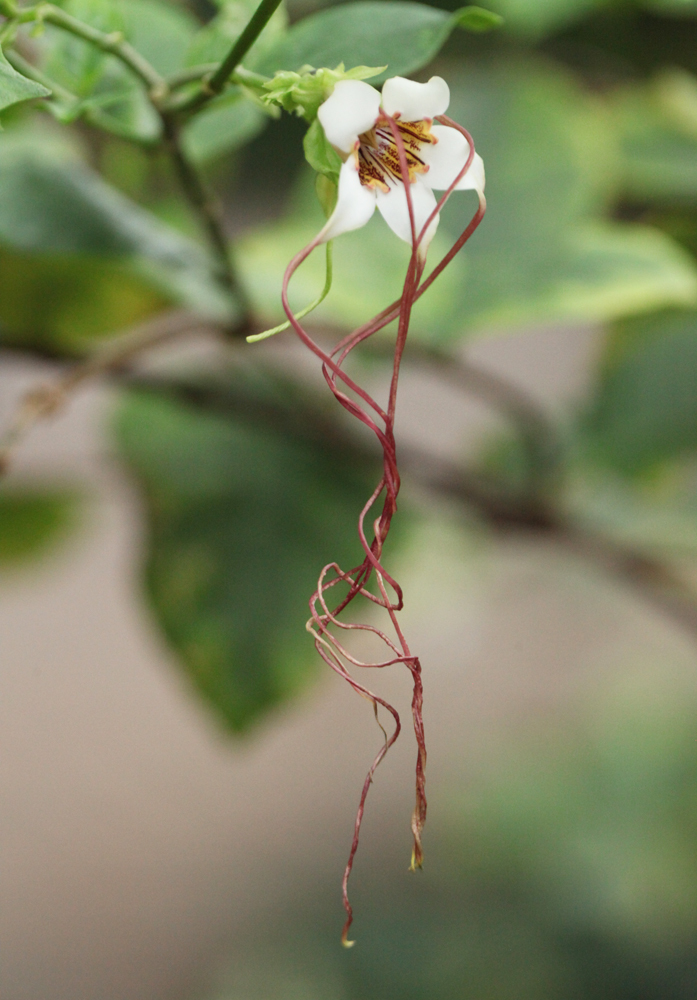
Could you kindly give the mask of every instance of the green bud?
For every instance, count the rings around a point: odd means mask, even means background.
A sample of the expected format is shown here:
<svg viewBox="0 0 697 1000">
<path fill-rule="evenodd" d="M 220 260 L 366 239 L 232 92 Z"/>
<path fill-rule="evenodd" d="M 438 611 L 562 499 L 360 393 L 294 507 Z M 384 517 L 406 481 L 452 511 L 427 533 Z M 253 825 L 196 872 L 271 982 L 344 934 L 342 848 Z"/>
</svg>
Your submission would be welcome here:
<svg viewBox="0 0 697 1000">
<path fill-rule="evenodd" d="M 299 72 L 286 71 L 282 70 L 275 73 L 274 77 L 262 86 L 266 93 L 261 95 L 262 102 L 269 107 L 280 107 L 290 113 L 294 113 L 311 123 L 315 120 L 319 107 L 331 94 L 336 84 L 343 80 L 364 80 L 382 73 L 387 67 L 373 67 L 359 66 L 346 71 L 342 62 L 334 69 L 322 68 L 316 69 L 308 65 L 302 67 Z"/>
</svg>

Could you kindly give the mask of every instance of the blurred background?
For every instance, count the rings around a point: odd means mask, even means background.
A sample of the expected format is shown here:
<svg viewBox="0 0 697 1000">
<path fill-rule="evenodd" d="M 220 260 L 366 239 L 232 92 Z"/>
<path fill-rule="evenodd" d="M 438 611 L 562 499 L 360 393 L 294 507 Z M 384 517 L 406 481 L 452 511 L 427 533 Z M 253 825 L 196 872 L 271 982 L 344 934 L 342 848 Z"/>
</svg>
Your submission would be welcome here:
<svg viewBox="0 0 697 1000">
<path fill-rule="evenodd" d="M 355 518 L 377 477 L 373 447 L 336 413 L 319 373 L 288 333 L 258 345 L 226 342 L 215 327 L 226 305 L 209 275 L 198 229 L 163 154 L 152 147 L 147 109 L 106 58 L 54 29 L 20 38 L 16 51 L 82 101 L 79 115 L 66 96 L 7 108 L 0 138 L 0 417 L 7 428 L 27 392 L 54 379 L 121 331 L 174 315 L 180 335 L 81 387 L 17 446 L 0 491 L 1 992 L 9 1000 L 690 1000 L 697 995 L 697 7 L 693 0 L 490 0 L 504 26 L 485 35 L 450 28 L 400 72 L 449 80 L 452 116 L 469 129 L 486 163 L 489 212 L 473 239 L 417 307 L 402 377 L 398 427 L 404 492 L 387 559 L 405 590 L 404 630 L 424 669 L 429 804 L 424 871 L 408 874 L 415 748 L 406 731 L 375 776 L 352 880 L 355 949 L 342 950 L 340 885 L 362 780 L 381 740 L 370 708 L 319 663 L 304 628 L 307 601 L 324 562 L 356 562 Z M 278 292 L 285 264 L 322 224 L 301 147 L 305 123 L 288 115 L 274 120 L 237 92 L 186 127 L 186 151 L 221 197 L 235 260 L 261 328 L 282 318 Z M 245 24 L 245 4 L 138 0 L 71 0 L 60 6 L 105 30 L 117 23 L 164 74 L 201 61 Z M 392 301 L 408 256 L 379 219 L 336 242 L 334 288 L 311 322 L 320 340 L 357 324 Z M 436 260 L 462 231 L 475 206 L 463 194 L 446 208 L 432 253 Z M 378 393 L 388 376 L 389 331 L 353 368 Z M 373 683 L 409 719 L 409 678 L 394 670 Z M 297 303 L 312 299 L 324 280 L 321 259 L 296 276 Z M 357 62 L 380 66 L 381 27 L 353 43 Z M 263 67 L 291 34 L 280 16 L 251 68 Z M 295 0 L 287 10 L 290 26 L 319 15 L 320 4 Z"/>
</svg>

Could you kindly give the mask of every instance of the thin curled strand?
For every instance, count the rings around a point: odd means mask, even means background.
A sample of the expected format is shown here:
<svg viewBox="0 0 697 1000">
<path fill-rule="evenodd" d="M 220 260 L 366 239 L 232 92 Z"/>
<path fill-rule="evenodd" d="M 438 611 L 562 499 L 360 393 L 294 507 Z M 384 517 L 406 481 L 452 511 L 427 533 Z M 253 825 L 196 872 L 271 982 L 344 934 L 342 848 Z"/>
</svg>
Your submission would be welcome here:
<svg viewBox="0 0 697 1000">
<path fill-rule="evenodd" d="M 320 243 L 317 237 L 294 257 L 286 269 L 282 289 L 282 303 L 289 322 L 299 339 L 320 359 L 325 380 L 339 404 L 375 434 L 383 453 L 383 475 L 358 518 L 358 535 L 364 554 L 362 563 L 345 572 L 335 561 L 322 568 L 316 589 L 309 602 L 311 616 L 306 625 L 324 662 L 371 704 L 385 739 L 367 772 L 359 800 L 349 856 L 342 881 L 342 893 L 346 919 L 342 934 L 343 945 L 352 946 L 347 936 L 354 916 L 348 897 L 348 885 L 358 845 L 367 796 L 375 771 L 401 732 L 401 720 L 396 708 L 358 681 L 348 667 L 380 669 L 402 663 L 412 675 L 412 718 L 417 747 L 416 774 L 416 800 L 411 822 L 413 845 L 411 869 L 420 868 L 423 860 L 422 835 L 427 809 L 425 790 L 426 749 L 423 722 L 423 688 L 420 661 L 412 654 L 396 616 L 403 606 L 403 590 L 382 564 L 382 553 L 396 509 L 400 485 L 394 429 L 399 373 L 414 304 L 446 267 L 480 224 L 487 204 L 480 193 L 479 206 L 469 225 L 424 281 L 425 254 L 418 253 L 428 229 L 474 161 L 475 149 L 470 133 L 449 118 L 441 115 L 436 120 L 463 133 L 470 147 L 467 160 L 422 227 L 417 233 L 405 147 L 396 120 L 382 111 L 381 115 L 394 137 L 409 214 L 412 249 L 400 298 L 367 322 L 343 338 L 328 354 L 312 339 L 290 307 L 287 288 L 294 273 Z M 398 323 L 387 410 L 345 372 L 343 364 L 356 347 L 396 319 Z M 383 661 L 364 662 L 350 653 L 336 635 L 336 630 L 369 632 L 384 644 L 390 655 Z M 368 623 L 340 621 L 338 616 L 360 596 L 386 611 L 395 637 Z M 382 496 L 382 508 L 372 524 L 372 541 L 366 535 L 365 520 Z M 342 584 L 347 591 L 332 609 L 329 604 L 328 594 Z M 387 712 L 394 725 L 389 735 L 379 719 L 379 708 Z M 377 593 L 367 587 L 374 580 Z"/>
</svg>

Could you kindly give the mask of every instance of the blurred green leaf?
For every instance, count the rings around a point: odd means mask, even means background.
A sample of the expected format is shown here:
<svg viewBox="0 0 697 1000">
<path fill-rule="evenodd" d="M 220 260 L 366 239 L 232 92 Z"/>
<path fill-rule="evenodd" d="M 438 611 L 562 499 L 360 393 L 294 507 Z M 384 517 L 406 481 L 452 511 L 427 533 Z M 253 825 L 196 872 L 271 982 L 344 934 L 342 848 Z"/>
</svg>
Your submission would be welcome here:
<svg viewBox="0 0 697 1000">
<path fill-rule="evenodd" d="M 82 99 L 81 109 L 89 109 L 91 121 L 116 134 L 145 141 L 154 141 L 160 134 L 160 123 L 144 92 L 142 83 L 118 60 L 77 37 L 49 25 L 40 41 L 46 71 L 51 78 Z M 107 32 L 119 31 L 164 76 L 183 67 L 189 46 L 198 26 L 196 20 L 181 7 L 155 0 L 67 0 L 60 5 L 72 15 L 98 29 Z"/>
<path fill-rule="evenodd" d="M 500 880 L 515 879 L 542 920 L 568 940 L 569 934 L 596 941 L 648 950 L 650 960 L 673 957 L 687 946 L 692 954 L 697 927 L 697 861 L 693 848 L 697 811 L 694 724 L 695 699 L 693 686 L 678 680 L 663 664 L 650 675 L 645 669 L 605 683 L 574 720 L 566 719 L 564 727 L 535 727 L 524 741 L 518 738 L 515 753 L 498 762 L 498 774 L 489 774 L 490 784 L 476 792 L 469 788 L 460 813 L 472 835 L 462 838 L 461 845 L 468 855 L 464 868 Z M 672 990 L 661 991 L 601 992 L 601 996 L 686 996 L 692 991 Z"/>
<path fill-rule="evenodd" d="M 237 89 L 228 92 L 220 98 L 214 101 L 203 111 L 192 117 L 185 127 L 183 134 L 184 145 L 187 153 L 196 163 L 203 163 L 225 154 L 248 142 L 262 130 L 268 121 L 268 117 L 256 104 L 245 98 L 241 91 Z"/>
<path fill-rule="evenodd" d="M 621 144 L 622 157 L 622 190 L 626 196 L 642 201 L 658 201 L 693 200 L 697 195 L 697 78 L 686 70 L 664 69 L 647 84 L 624 87 L 610 99 Z"/>
<path fill-rule="evenodd" d="M 134 308 L 137 315 L 145 308 L 160 306 L 163 299 L 184 304 L 210 317 L 223 319 L 235 309 L 225 290 L 216 282 L 213 266 L 203 249 L 106 184 L 67 150 L 40 132 L 28 135 L 4 133 L 0 140 L 0 248 L 15 257 L 15 276 L 21 259 L 25 261 L 28 273 L 23 285 L 48 281 L 51 270 L 59 279 L 62 266 L 47 258 L 65 257 L 80 265 L 89 256 L 93 260 L 84 273 L 108 283 L 108 265 L 113 265 L 115 277 L 129 270 L 134 277 L 130 284 L 141 304 L 129 300 L 128 284 L 124 290 L 124 311 Z M 67 266 L 62 269 L 63 276 L 80 295 L 86 294 L 86 283 Z M 65 308 L 70 289 L 58 284 L 44 302 L 59 301 Z M 37 275 L 32 274 L 31 255 L 42 257 L 37 262 Z M 95 291 L 95 305 L 104 293 L 111 299 L 112 291 Z M 11 314 L 13 306 L 10 299 L 5 315 Z M 144 300 L 142 292 L 148 286 L 151 290 Z M 80 302 L 69 308 L 81 310 Z"/>
<path fill-rule="evenodd" d="M 42 492 L 15 489 L 11 491 L 5 489 L 0 494 L 0 569 L 12 566 L 44 553 L 73 523 L 75 511 L 75 500 L 73 496 L 64 492 Z"/>
<path fill-rule="evenodd" d="M 355 3 L 344 3 L 308 16 L 294 25 L 259 60 L 247 62 L 250 68 L 272 76 L 277 70 L 299 71 L 304 65 L 333 68 L 343 62 L 347 68 L 362 65 L 377 67 L 387 65 L 388 69 L 377 78 L 378 82 L 395 75 L 408 75 L 428 64 L 436 55 L 456 26 L 458 15 L 417 3 L 395 1 L 388 3 L 363 0 Z"/>
<path fill-rule="evenodd" d="M 0 247 L 0 342 L 16 347 L 37 348 L 68 355 L 81 355 L 95 338 L 128 328 L 159 312 L 169 304 L 168 298 L 137 274 L 128 264 L 82 255 L 55 255 L 19 253 Z"/>
<path fill-rule="evenodd" d="M 528 38 L 537 39 L 574 23 L 596 10 L 611 5 L 615 0 L 489 0 L 491 8 L 503 16 L 505 31 Z"/>
<path fill-rule="evenodd" d="M 119 414 L 117 431 L 121 450 L 144 488 L 148 524 L 147 589 L 156 615 L 190 679 L 229 727 L 238 732 L 247 728 L 270 708 L 291 696 L 309 681 L 317 664 L 313 644 L 303 625 L 309 616 L 308 603 L 323 565 L 334 559 L 348 568 L 361 560 L 356 526 L 358 514 L 380 472 L 369 462 L 362 468 L 353 457 L 310 436 L 294 435 L 293 388 L 285 384 L 249 382 L 236 373 L 227 386 L 217 382 L 218 408 L 142 393 L 129 394 Z M 259 419 L 256 410 L 270 400 L 289 409 L 274 425 Z M 245 390 L 249 398 L 240 405 L 239 393 Z M 238 404 L 226 413 L 226 399 Z"/>
<path fill-rule="evenodd" d="M 467 30 L 477 33 L 481 33 L 490 31 L 499 27 L 504 23 L 504 19 L 499 15 L 489 10 L 476 6 L 467 6 L 456 11 L 454 16 L 458 26 Z"/>
<path fill-rule="evenodd" d="M 217 5 L 221 8 L 219 13 L 198 33 L 192 41 L 187 56 L 187 65 L 195 65 L 221 61 L 227 54 L 249 21 L 258 6 L 258 0 L 216 0 Z M 287 25 L 287 16 L 282 3 L 274 13 L 244 60 L 250 66 L 261 58 L 285 32 Z"/>
<path fill-rule="evenodd" d="M 24 77 L 11 66 L 0 48 L 0 112 L 9 107 L 23 101 L 34 98 L 47 97 L 51 93 L 48 89 L 37 83 Z"/>
<path fill-rule="evenodd" d="M 697 301 L 697 269 L 691 257 L 666 235 L 649 227 L 604 221 L 602 216 L 615 194 L 617 150 L 604 108 L 581 89 L 574 79 L 547 62 L 508 59 L 504 62 L 444 72 L 451 86 L 451 115 L 470 130 L 486 164 L 488 211 L 474 237 L 413 310 L 413 335 L 443 345 L 477 328 L 584 319 L 601 320 L 671 305 L 688 305 Z M 367 227 L 335 240 L 335 277 L 333 290 L 314 316 L 340 325 L 357 326 L 399 295 L 410 251 L 376 216 Z M 317 233 L 324 221 L 308 185 L 301 191 L 289 216 L 279 224 L 262 228 L 245 239 L 239 260 L 262 313 L 270 325 L 281 318 L 279 289 L 286 264 Z M 453 195 L 428 255 L 433 264 L 447 251 L 470 219 L 476 204 L 471 193 Z M 301 304 L 315 297 L 323 282 L 322 261 L 315 254 L 293 278 L 292 293 Z M 590 156 L 586 137 L 593 136 Z"/>
<path fill-rule="evenodd" d="M 585 427 L 589 442 L 596 454 L 616 468 L 627 473 L 639 473 L 659 463 L 695 451 L 697 447 L 697 311 L 673 311 L 625 320 L 613 329 L 608 347 L 608 360 L 600 380 Z"/>
<path fill-rule="evenodd" d="M 694 16 L 697 14 L 697 0 L 639 0 L 640 5 L 647 9 L 660 14 Z"/>
<path fill-rule="evenodd" d="M 112 0 L 119 11 L 123 22 L 125 35 L 129 42 L 164 76 L 174 73 L 184 66 L 192 40 L 199 29 L 199 23 L 182 5 L 160 0 Z"/>
</svg>

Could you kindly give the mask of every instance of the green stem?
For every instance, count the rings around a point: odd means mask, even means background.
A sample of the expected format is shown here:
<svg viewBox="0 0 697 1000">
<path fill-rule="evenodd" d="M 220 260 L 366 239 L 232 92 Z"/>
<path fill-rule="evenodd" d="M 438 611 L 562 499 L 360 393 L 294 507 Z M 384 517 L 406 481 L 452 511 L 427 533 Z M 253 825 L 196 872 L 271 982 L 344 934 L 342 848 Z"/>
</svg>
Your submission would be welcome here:
<svg viewBox="0 0 697 1000">
<path fill-rule="evenodd" d="M 162 142 L 171 158 L 187 200 L 201 222 L 218 265 L 218 278 L 236 298 L 244 317 L 234 330 L 235 334 L 246 334 L 251 326 L 252 316 L 251 306 L 238 279 L 230 257 L 219 207 L 192 163 L 187 158 L 181 143 L 178 124 L 164 103 L 169 94 L 168 81 L 118 32 L 108 34 L 80 21 L 50 3 L 42 3 L 34 7 L 21 10 L 13 0 L 0 0 L 0 13 L 24 22 L 47 22 L 82 39 L 97 48 L 118 58 L 145 84 L 150 101 L 159 115 L 163 129 Z M 251 84 L 252 78 L 266 80 L 242 71 L 239 75 L 239 83 Z M 60 97 L 59 89 L 47 82 L 48 86 Z M 281 0 L 273 0 L 274 10 Z M 32 67 L 34 79 L 39 71 Z M 65 98 L 73 98 L 64 90 Z M 249 31 L 249 24 L 243 35 Z"/>
<path fill-rule="evenodd" d="M 116 57 L 130 69 L 146 86 L 153 103 L 157 103 L 168 95 L 168 87 L 166 81 L 148 61 L 132 46 L 125 39 L 121 32 L 106 33 L 96 29 L 49 3 L 42 3 L 37 6 L 23 9 L 19 8 L 13 0 L 0 0 L 0 12 L 9 18 L 15 18 L 24 23 L 35 21 L 42 23 L 49 23 L 86 41 L 102 51 Z"/>
<path fill-rule="evenodd" d="M 218 265 L 218 278 L 236 299 L 242 312 L 243 318 L 233 331 L 235 335 L 242 335 L 247 333 L 252 323 L 252 312 L 251 305 L 238 278 L 230 256 L 224 229 L 220 206 L 208 189 L 194 166 L 188 159 L 182 146 L 177 122 L 171 116 L 162 114 L 165 146 L 177 173 L 182 190 L 192 209 L 202 224 Z"/>
<path fill-rule="evenodd" d="M 36 11 L 40 19 L 82 38 L 101 50 L 118 58 L 146 85 L 153 99 L 162 99 L 167 93 L 168 88 L 165 80 L 149 62 L 132 46 L 124 38 L 122 32 L 104 33 L 82 22 L 51 4 L 39 6 Z"/>
<path fill-rule="evenodd" d="M 218 67 L 219 63 L 208 63 L 186 68 L 168 76 L 166 81 L 170 89 L 173 90 L 190 83 L 196 82 L 213 73 Z M 260 74 L 247 70 L 240 66 L 230 76 L 230 82 L 247 87 L 261 89 L 269 78 Z"/>
<path fill-rule="evenodd" d="M 332 260 L 332 242 L 331 240 L 326 243 L 326 272 L 325 283 L 320 295 L 307 306 L 295 314 L 296 319 L 300 320 L 317 308 L 327 296 L 331 288 L 333 275 Z M 285 321 L 277 326 L 257 334 L 250 335 L 246 337 L 247 343 L 254 343 L 268 338 L 276 334 L 284 331 L 290 327 L 290 321 Z"/>
<path fill-rule="evenodd" d="M 176 110 L 183 112 L 192 112 L 222 92 L 235 70 L 241 71 L 240 64 L 271 18 L 280 4 L 282 0 L 262 0 L 259 6 L 226 57 L 212 74 L 203 77 L 200 90 L 179 105 Z"/>
</svg>

